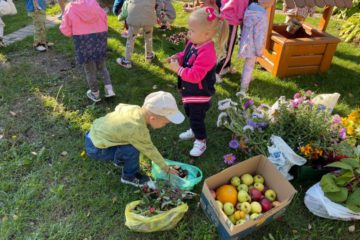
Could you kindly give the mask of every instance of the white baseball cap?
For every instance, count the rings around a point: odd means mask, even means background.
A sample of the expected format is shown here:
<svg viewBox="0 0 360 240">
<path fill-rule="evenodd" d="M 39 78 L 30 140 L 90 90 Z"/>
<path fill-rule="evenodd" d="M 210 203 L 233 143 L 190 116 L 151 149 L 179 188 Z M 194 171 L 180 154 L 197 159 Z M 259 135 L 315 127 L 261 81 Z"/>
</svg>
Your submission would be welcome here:
<svg viewBox="0 0 360 240">
<path fill-rule="evenodd" d="M 144 101 L 143 107 L 150 111 L 150 112 L 160 116 L 162 116 L 166 118 L 170 121 L 175 124 L 179 124 L 183 122 L 185 118 L 184 116 L 179 110 L 177 106 L 176 101 L 172 94 L 167 92 L 161 91 L 157 91 L 159 92 L 154 92 L 147 95 Z"/>
</svg>

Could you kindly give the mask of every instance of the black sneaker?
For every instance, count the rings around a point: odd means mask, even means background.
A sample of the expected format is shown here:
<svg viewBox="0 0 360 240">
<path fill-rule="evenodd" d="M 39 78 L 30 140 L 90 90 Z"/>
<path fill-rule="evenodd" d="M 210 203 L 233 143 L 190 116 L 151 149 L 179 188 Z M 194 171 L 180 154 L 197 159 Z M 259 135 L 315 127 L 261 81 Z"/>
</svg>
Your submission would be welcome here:
<svg viewBox="0 0 360 240">
<path fill-rule="evenodd" d="M 137 187 L 142 187 L 143 185 L 151 180 L 148 176 L 140 174 L 141 173 L 136 173 L 135 176 L 131 177 L 124 177 L 126 176 L 121 177 L 121 181 L 122 183 L 131 185 Z"/>
</svg>

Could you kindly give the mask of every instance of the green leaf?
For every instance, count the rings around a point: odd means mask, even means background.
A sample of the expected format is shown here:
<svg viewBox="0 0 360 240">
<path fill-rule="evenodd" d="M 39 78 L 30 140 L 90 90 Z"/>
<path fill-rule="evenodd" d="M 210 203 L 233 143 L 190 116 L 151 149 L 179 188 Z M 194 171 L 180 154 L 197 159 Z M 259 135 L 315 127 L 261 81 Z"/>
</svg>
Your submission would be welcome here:
<svg viewBox="0 0 360 240">
<path fill-rule="evenodd" d="M 339 192 L 325 192 L 325 196 L 327 197 L 332 201 L 337 203 L 341 203 L 345 201 L 348 197 L 348 189 L 344 187 L 342 187 Z"/>
<path fill-rule="evenodd" d="M 351 167 L 349 164 L 348 164 L 338 161 L 336 162 L 334 162 L 330 164 L 326 165 L 326 167 L 332 167 L 344 169 L 353 171 L 352 165 Z"/>
<path fill-rule="evenodd" d="M 359 168 L 360 166 L 360 162 L 357 160 L 353 158 L 343 158 L 345 159 L 341 159 L 341 162 L 345 163 L 353 167 L 354 168 Z"/>
<path fill-rule="evenodd" d="M 336 185 L 335 180 L 335 176 L 333 174 L 329 173 L 325 175 L 321 178 L 320 185 L 321 187 L 325 194 L 326 193 L 335 192 L 339 192 L 340 190 L 340 188 Z"/>
<path fill-rule="evenodd" d="M 344 173 L 341 175 L 337 177 L 336 176 L 335 183 L 339 186 L 345 186 L 353 179 L 354 175 L 352 171 L 348 170 L 344 170 Z"/>
<path fill-rule="evenodd" d="M 354 147 L 354 152 L 358 158 L 359 156 L 360 158 L 360 146 L 359 145 L 355 148 Z"/>
<path fill-rule="evenodd" d="M 346 202 L 346 204 L 347 208 L 348 208 L 355 212 L 360 212 L 360 188 L 357 188 L 354 192 L 350 194 Z"/>
<path fill-rule="evenodd" d="M 355 172 L 358 174 L 360 174 L 360 169 L 356 169 Z"/>
</svg>

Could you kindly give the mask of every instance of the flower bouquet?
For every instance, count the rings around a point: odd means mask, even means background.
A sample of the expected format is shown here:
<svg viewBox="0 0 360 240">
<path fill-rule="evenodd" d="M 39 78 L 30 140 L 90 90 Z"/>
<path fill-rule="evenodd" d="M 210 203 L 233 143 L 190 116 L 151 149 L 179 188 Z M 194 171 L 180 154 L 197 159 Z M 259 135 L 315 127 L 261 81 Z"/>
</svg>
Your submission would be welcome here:
<svg viewBox="0 0 360 240">
<path fill-rule="evenodd" d="M 218 102 L 218 108 L 221 112 L 218 117 L 217 124 L 218 127 L 223 126 L 229 129 L 233 134 L 232 139 L 229 143 L 229 147 L 236 150 L 239 149 L 248 156 L 259 154 L 267 155 L 267 147 L 271 134 L 268 130 L 270 120 L 268 116 L 269 105 L 263 104 L 257 106 L 252 99 L 248 98 L 240 92 L 235 95 L 238 97 L 237 101 L 233 101 L 230 99 L 225 99 Z M 232 154 L 228 154 L 224 156 L 225 163 L 232 164 L 235 160 L 235 156 Z"/>
<path fill-rule="evenodd" d="M 126 220 L 125 225 L 132 230 L 140 232 L 151 232 L 168 230 L 174 228 L 179 221 L 181 220 L 188 209 L 188 205 L 183 201 L 186 199 L 191 199 L 197 194 L 187 191 L 182 191 L 181 189 L 172 187 L 168 181 L 159 181 L 156 184 L 157 186 L 154 190 L 145 185 L 137 192 L 142 194 L 142 199 L 137 201 L 131 202 L 126 206 L 125 213 Z"/>
</svg>

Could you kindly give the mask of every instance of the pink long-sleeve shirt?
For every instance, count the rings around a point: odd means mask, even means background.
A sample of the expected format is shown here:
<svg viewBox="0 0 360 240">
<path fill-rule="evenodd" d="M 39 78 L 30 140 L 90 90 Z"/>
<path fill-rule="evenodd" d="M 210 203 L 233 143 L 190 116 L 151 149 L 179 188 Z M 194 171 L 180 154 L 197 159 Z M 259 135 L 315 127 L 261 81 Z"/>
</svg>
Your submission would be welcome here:
<svg viewBox="0 0 360 240">
<path fill-rule="evenodd" d="M 249 0 L 221 0 L 220 16 L 226 20 L 230 25 L 235 25 L 235 26 L 239 25 L 242 21 L 244 16 L 245 11 L 248 6 L 248 4 Z"/>
</svg>

